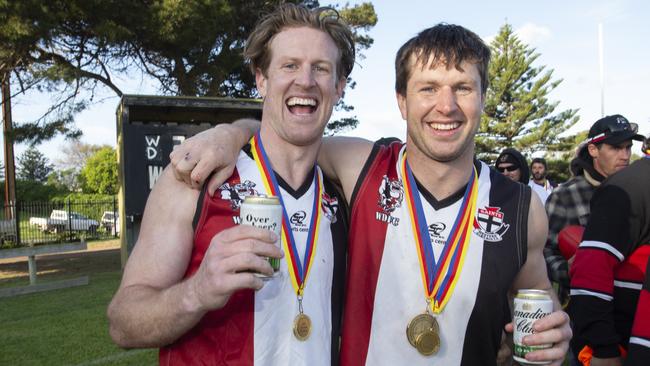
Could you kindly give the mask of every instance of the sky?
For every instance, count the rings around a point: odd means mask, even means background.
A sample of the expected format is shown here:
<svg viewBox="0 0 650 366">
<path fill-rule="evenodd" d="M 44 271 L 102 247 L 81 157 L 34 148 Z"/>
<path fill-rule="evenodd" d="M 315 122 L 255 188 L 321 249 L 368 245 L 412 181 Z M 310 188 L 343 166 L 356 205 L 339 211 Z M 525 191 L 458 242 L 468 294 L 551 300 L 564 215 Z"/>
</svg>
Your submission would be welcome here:
<svg viewBox="0 0 650 366">
<path fill-rule="evenodd" d="M 601 86 L 598 39 L 598 24 L 602 24 L 603 33 L 604 115 L 622 114 L 632 122 L 638 123 L 640 132 L 646 135 L 650 132 L 650 108 L 648 87 L 650 83 L 650 23 L 650 2 L 642 0 L 586 0 L 566 1 L 549 0 L 537 2 L 523 0 L 493 1 L 475 0 L 458 2 L 374 0 L 373 4 L 378 17 L 378 23 L 369 33 L 374 40 L 373 46 L 364 52 L 365 58 L 357 62 L 351 77 L 357 82 L 357 88 L 346 90 L 346 101 L 355 107 L 354 113 L 360 120 L 359 128 L 343 134 L 371 139 L 393 136 L 405 139 L 406 125 L 398 111 L 394 90 L 394 55 L 401 45 L 420 31 L 440 22 L 459 24 L 475 32 L 487 42 L 494 38 L 503 24 L 509 23 L 522 41 L 533 47 L 540 56 L 533 65 L 553 69 L 553 79 L 563 79 L 562 83 L 549 95 L 550 101 L 560 101 L 557 111 L 573 108 L 579 109 L 580 121 L 569 132 L 587 130 L 601 115 Z M 116 145 L 116 126 L 115 111 L 120 99 L 107 90 L 95 100 L 102 100 L 77 116 L 75 123 L 85 133 L 81 140 L 86 143 Z M 47 107 L 48 95 L 30 94 L 17 96 L 12 107 L 13 121 L 33 120 Z M 153 94 L 155 89 L 150 81 L 133 78 L 115 81 L 125 94 Z M 61 137 L 37 146 L 52 162 L 66 143 Z M 18 156 L 27 148 L 23 145 L 16 145 L 14 155 Z M 639 155 L 640 144 L 636 143 L 633 151 Z M 354 4 L 362 1 L 349 1 Z"/>
</svg>

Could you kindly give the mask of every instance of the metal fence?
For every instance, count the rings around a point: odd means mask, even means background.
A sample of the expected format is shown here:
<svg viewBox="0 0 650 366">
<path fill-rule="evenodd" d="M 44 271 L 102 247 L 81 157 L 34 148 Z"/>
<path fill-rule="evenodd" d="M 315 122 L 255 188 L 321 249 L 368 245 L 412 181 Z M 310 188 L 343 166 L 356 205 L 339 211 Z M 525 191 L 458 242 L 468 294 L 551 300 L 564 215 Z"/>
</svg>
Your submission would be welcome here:
<svg viewBox="0 0 650 366">
<path fill-rule="evenodd" d="M 63 202 L 18 202 L 4 205 L 4 209 L 0 214 L 0 247 L 11 247 L 32 246 L 36 244 L 67 243 L 83 240 L 108 239 L 118 237 L 120 232 L 118 212 L 116 199 L 98 201 L 76 202 L 67 201 Z"/>
</svg>

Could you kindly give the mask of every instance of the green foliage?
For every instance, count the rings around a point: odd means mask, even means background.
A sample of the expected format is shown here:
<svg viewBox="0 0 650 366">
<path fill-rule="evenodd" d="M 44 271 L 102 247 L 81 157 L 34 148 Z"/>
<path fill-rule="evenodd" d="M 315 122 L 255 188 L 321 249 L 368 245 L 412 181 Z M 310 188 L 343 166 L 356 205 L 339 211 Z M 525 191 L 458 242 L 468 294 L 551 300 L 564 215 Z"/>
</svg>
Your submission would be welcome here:
<svg viewBox="0 0 650 366">
<path fill-rule="evenodd" d="M 31 180 L 16 179 L 16 199 L 23 202 L 48 202 L 51 198 L 66 192 L 58 187 Z M 3 185 L 4 187 L 4 180 Z"/>
<path fill-rule="evenodd" d="M 47 184 L 51 186 L 57 187 L 57 189 L 70 192 L 75 191 L 80 188 L 78 180 L 79 173 L 72 169 L 64 169 L 60 170 L 55 170 L 49 175 L 47 180 Z"/>
<path fill-rule="evenodd" d="M 476 139 L 477 153 L 479 157 L 487 161 L 493 161 L 503 148 L 513 147 L 528 156 L 537 151 L 566 152 L 573 148 L 574 136 L 562 137 L 558 136 L 578 122 L 577 109 L 572 109 L 556 112 L 557 103 L 549 101 L 549 95 L 563 80 L 552 80 L 553 69 L 546 70 L 546 66 L 532 66 L 539 56 L 535 50 L 519 40 L 509 24 L 505 24 L 491 43 L 492 57 L 489 69 L 489 87 L 486 94 L 484 112 Z"/>
<path fill-rule="evenodd" d="M 88 193 L 111 194 L 116 194 L 118 189 L 117 157 L 115 149 L 111 147 L 104 147 L 98 151 L 87 160 L 86 164 L 82 169 L 80 174 L 83 178 L 81 183 L 83 191 Z"/>
<path fill-rule="evenodd" d="M 29 180 L 42 183 L 46 182 L 49 175 L 53 168 L 48 159 L 39 151 L 34 146 L 30 146 L 24 153 L 19 156 L 17 160 L 17 178 L 25 180 Z"/>
<path fill-rule="evenodd" d="M 558 184 L 565 182 L 571 178 L 571 173 L 569 169 L 570 161 L 569 159 L 552 159 L 554 160 L 547 159 L 547 176 L 553 183 Z"/>
<path fill-rule="evenodd" d="M 154 78 L 159 84 L 159 92 L 166 95 L 256 97 L 254 78 L 243 63 L 242 52 L 246 38 L 261 15 L 270 12 L 280 3 L 300 3 L 310 7 L 319 6 L 319 2 L 312 0 L 225 0 L 215 1 L 193 0 L 180 1 L 166 0 L 139 1 L 121 0 L 23 0 L 19 1 L 0 1 L 0 77 L 11 71 L 21 91 L 32 88 L 59 96 L 43 118 L 15 124 L 15 141 L 39 141 L 48 139 L 58 134 L 74 137 L 81 133 L 74 125 L 74 115 L 92 103 L 97 86 L 107 87 L 120 97 L 122 91 L 115 81 L 121 78 L 133 78 L 134 73 Z M 378 20 L 371 3 L 338 8 L 354 30 L 358 41 L 358 52 L 372 46 L 372 39 L 366 34 Z M 342 110 L 352 110 L 342 102 L 337 107 Z M 88 98 L 79 97 L 82 90 L 89 94 Z"/>
</svg>

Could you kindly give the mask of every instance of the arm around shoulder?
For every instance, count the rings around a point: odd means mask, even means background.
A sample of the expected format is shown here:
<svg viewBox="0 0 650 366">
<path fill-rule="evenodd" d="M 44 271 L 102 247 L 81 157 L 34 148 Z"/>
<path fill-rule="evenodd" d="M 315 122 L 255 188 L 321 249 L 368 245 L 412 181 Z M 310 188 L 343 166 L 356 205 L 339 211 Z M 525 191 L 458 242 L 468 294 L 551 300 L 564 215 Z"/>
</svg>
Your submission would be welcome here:
<svg viewBox="0 0 650 366">
<path fill-rule="evenodd" d="M 336 136 L 324 138 L 318 158 L 318 163 L 326 176 L 341 185 L 345 194 L 346 198 L 349 202 L 352 192 L 362 170 L 373 148 L 373 142 L 360 138 Z"/>
</svg>

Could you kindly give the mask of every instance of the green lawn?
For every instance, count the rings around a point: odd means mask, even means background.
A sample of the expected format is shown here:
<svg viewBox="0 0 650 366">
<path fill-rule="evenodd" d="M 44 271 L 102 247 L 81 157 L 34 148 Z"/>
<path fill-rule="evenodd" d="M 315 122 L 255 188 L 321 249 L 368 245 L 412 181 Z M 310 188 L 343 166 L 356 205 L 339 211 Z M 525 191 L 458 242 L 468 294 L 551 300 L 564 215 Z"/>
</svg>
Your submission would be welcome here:
<svg viewBox="0 0 650 366">
<path fill-rule="evenodd" d="M 119 283 L 121 273 L 119 268 L 108 271 L 84 274 L 90 276 L 90 284 L 85 286 L 0 299 L 0 365 L 157 365 L 157 350 L 138 350 L 124 351 L 113 344 L 108 334 L 106 307 Z M 25 278 L 14 278 L 8 282 L 4 281 L 3 285 L 25 285 Z M 46 274 L 42 282 L 50 280 Z M 116 251 L 114 255 L 120 256 Z"/>
</svg>

